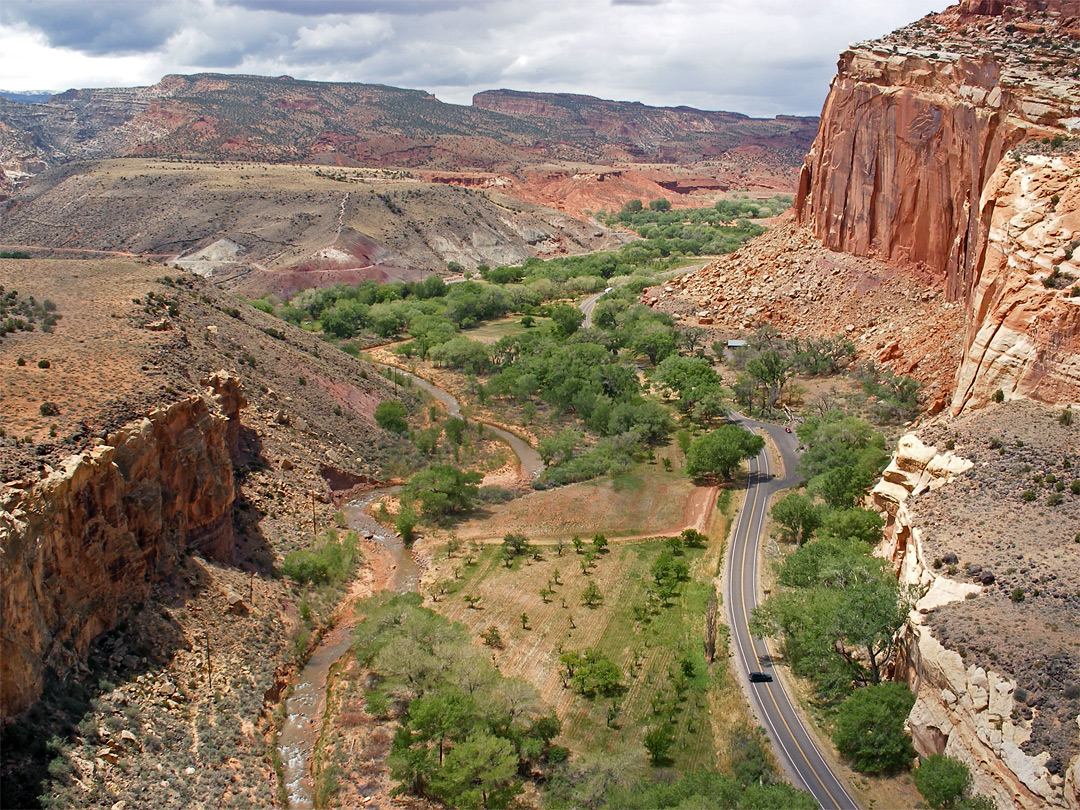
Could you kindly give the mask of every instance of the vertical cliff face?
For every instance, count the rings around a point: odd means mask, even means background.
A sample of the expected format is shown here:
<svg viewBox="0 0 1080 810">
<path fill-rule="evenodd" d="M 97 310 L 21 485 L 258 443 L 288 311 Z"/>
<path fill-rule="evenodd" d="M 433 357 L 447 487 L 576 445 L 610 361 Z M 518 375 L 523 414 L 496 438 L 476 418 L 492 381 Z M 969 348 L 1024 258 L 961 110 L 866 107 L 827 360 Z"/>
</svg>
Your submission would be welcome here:
<svg viewBox="0 0 1080 810">
<path fill-rule="evenodd" d="M 973 462 L 948 451 L 942 453 L 910 434 L 901 438 L 891 462 L 870 494 L 870 503 L 886 520 L 884 542 L 877 552 L 891 561 L 902 584 L 918 587 L 923 595 L 913 609 L 902 636 L 892 678 L 907 683 L 917 697 L 907 721 L 917 753 L 923 757 L 942 753 L 966 763 L 972 772 L 976 792 L 992 797 L 998 807 L 1013 810 L 1032 810 L 1049 807 L 1075 809 L 1080 803 L 1073 772 L 1080 773 L 1080 759 L 1051 773 L 1047 766 L 1053 758 L 1049 751 L 1028 752 L 1023 747 L 1032 739 L 1032 721 L 1020 715 L 1017 683 L 987 661 L 967 663 L 960 654 L 942 644 L 927 621 L 927 614 L 983 592 L 983 585 L 944 576 L 929 560 L 923 537 L 909 509 L 909 500 L 942 488 L 973 468 Z"/>
<path fill-rule="evenodd" d="M 0 647 L 0 712 L 6 718 L 27 708 L 41 693 L 46 671 L 66 672 L 84 657 L 93 638 L 117 624 L 135 604 L 147 596 L 151 584 L 170 574 L 180 557 L 191 550 L 226 562 L 232 555 L 233 458 L 238 444 L 239 411 L 245 403 L 236 378 L 220 372 L 204 381 L 208 392 L 151 411 L 146 417 L 111 434 L 103 444 L 67 459 L 61 468 L 37 479 L 4 484 L 0 491 L 0 607 L 4 629 Z"/>
<path fill-rule="evenodd" d="M 983 221 L 975 284 L 969 294 L 965 348 L 952 405 L 954 415 L 971 404 L 986 403 L 999 388 L 1006 398 L 1028 398 L 1051 403 L 1080 402 L 1080 291 L 1074 288 L 1080 284 L 1080 149 L 1065 151 L 1040 146 L 1016 150 L 1002 161 L 983 194 Z"/>
<path fill-rule="evenodd" d="M 1000 90 L 998 64 L 989 56 L 959 56 L 945 63 L 914 53 L 893 53 L 887 46 L 845 51 L 822 114 L 820 131 L 802 172 L 796 214 L 826 245 L 835 250 L 918 265 L 935 276 L 953 299 L 961 297 L 970 281 L 972 260 L 979 233 L 978 213 L 981 190 L 1006 150 L 1024 138 L 1023 132 L 1008 119 L 1016 103 L 1011 93 Z"/>
<path fill-rule="evenodd" d="M 1012 172 L 1001 173 L 1015 147 L 1037 138 L 1054 139 L 1056 151 L 1071 154 L 1070 135 L 1080 131 L 1080 77 L 1076 75 L 1074 43 L 1080 36 L 1080 10 L 1072 0 L 1028 0 L 1016 3 L 966 2 L 920 21 L 877 41 L 853 47 L 841 56 L 816 139 L 802 171 L 795 216 L 831 249 L 916 267 L 934 279 L 950 299 L 966 302 L 970 324 L 954 409 L 981 404 L 996 387 L 1055 403 L 1078 398 L 1072 370 L 1052 382 L 1036 367 L 1046 367 L 1050 344 L 1068 366 L 1077 362 L 1075 315 L 1054 312 L 1051 329 L 1030 335 L 1037 317 L 1029 317 L 1022 337 L 1010 336 L 1010 345 L 1037 344 L 1020 360 L 987 364 L 983 359 L 1009 354 L 994 347 L 994 334 L 1003 318 L 1019 324 L 1016 309 L 1031 309 L 1037 296 L 1024 295 L 1023 305 L 1001 298 L 1018 285 L 1005 279 L 1017 227 L 993 235 L 993 223 L 1013 220 L 1013 192 L 999 197 Z M 1063 222 L 1055 238 L 1068 243 L 1076 225 Z M 1051 273 L 1051 265 L 1040 259 L 1035 269 Z M 1076 190 L 1074 177 L 1060 185 Z"/>
</svg>

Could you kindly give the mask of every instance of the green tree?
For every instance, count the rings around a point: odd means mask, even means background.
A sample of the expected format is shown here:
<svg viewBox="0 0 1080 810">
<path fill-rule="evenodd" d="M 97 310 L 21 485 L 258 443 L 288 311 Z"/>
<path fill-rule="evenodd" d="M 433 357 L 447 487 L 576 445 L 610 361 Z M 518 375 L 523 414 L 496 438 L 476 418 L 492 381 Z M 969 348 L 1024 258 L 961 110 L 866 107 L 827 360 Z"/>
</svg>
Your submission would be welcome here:
<svg viewBox="0 0 1080 810">
<path fill-rule="evenodd" d="M 438 751 L 438 765 L 443 766 L 445 745 L 452 739 L 461 739 L 467 734 L 470 726 L 475 722 L 478 711 L 474 698 L 456 687 L 447 685 L 418 698 L 409 705 L 409 717 L 408 722 L 410 729 L 416 733 L 418 739 L 436 743 Z"/>
<path fill-rule="evenodd" d="M 582 604 L 588 607 L 593 607 L 599 604 L 603 601 L 603 596 L 596 582 L 590 581 L 582 592 L 581 597 Z"/>
<path fill-rule="evenodd" d="M 811 538 L 822 522 L 822 510 L 813 502 L 812 498 L 800 493 L 791 493 L 775 503 L 771 511 L 772 518 L 783 528 L 786 537 L 800 546 Z"/>
<path fill-rule="evenodd" d="M 861 508 L 835 510 L 827 513 L 823 517 L 821 534 L 824 536 L 853 543 L 863 543 L 872 548 L 881 542 L 885 522 L 877 512 Z"/>
<path fill-rule="evenodd" d="M 506 807 L 521 790 L 521 783 L 516 777 L 518 766 L 518 757 L 511 742 L 487 732 L 480 731 L 474 733 L 453 748 L 446 758 L 445 765 L 432 781 L 433 791 L 449 805 L 467 810 L 493 810 Z"/>
<path fill-rule="evenodd" d="M 573 458 L 575 449 L 581 446 L 585 436 L 579 431 L 567 427 L 554 436 L 545 437 L 540 440 L 537 447 L 538 452 L 544 464 L 563 463 Z"/>
<path fill-rule="evenodd" d="M 395 529 L 406 545 L 411 545 L 415 537 L 415 527 L 418 517 L 415 511 L 410 507 L 406 506 L 399 511 L 395 518 Z"/>
<path fill-rule="evenodd" d="M 671 202 L 662 198 L 658 198 L 650 201 L 649 206 L 650 210 L 658 212 L 665 212 L 671 210 Z"/>
<path fill-rule="evenodd" d="M 622 680 L 623 674 L 619 667 L 604 654 L 596 650 L 590 650 L 583 653 L 570 654 L 577 657 L 570 663 L 564 662 L 572 672 L 569 676 L 572 684 L 579 693 L 587 697 L 601 696 L 612 697 L 623 691 Z"/>
<path fill-rule="evenodd" d="M 378 404 L 375 411 L 376 423 L 383 429 L 399 434 L 403 434 L 408 431 L 407 416 L 407 410 L 402 403 L 395 401 L 385 401 Z"/>
<path fill-rule="evenodd" d="M 915 755 L 911 742 L 903 729 L 907 715 L 915 701 L 915 695 L 903 684 L 889 682 L 874 685 L 856 691 L 839 706 L 833 737 L 839 751 L 851 762 L 854 769 L 863 773 L 891 773 L 909 768 Z"/>
<path fill-rule="evenodd" d="M 482 475 L 475 471 L 466 472 L 449 465 L 432 465 L 415 474 L 404 487 L 403 494 L 406 501 L 418 501 L 424 514 L 430 517 L 440 518 L 449 514 L 468 510 L 473 504 L 478 493 Z"/>
<path fill-rule="evenodd" d="M 755 457 L 764 447 L 764 438 L 736 425 L 732 424 L 723 426 L 700 437 L 692 442 L 687 457 L 687 473 L 694 478 L 709 475 L 720 475 L 728 480 L 743 461 Z"/>
<path fill-rule="evenodd" d="M 748 361 L 746 368 L 751 377 L 758 382 L 762 392 L 762 411 L 773 408 L 781 396 L 791 369 L 791 362 L 779 351 L 775 349 L 769 349 L 762 352 Z"/>
<path fill-rule="evenodd" d="M 658 767 L 671 763 L 670 751 L 675 741 L 675 733 L 670 723 L 662 722 L 649 730 L 644 737 L 643 742 L 645 747 L 648 752 L 651 764 Z"/>
<path fill-rule="evenodd" d="M 460 418 L 455 417 L 449 419 L 445 425 L 445 432 L 448 440 L 453 444 L 459 446 L 463 443 L 466 424 L 464 420 Z"/>
<path fill-rule="evenodd" d="M 955 806 L 964 796 L 972 785 L 972 776 L 967 766 L 958 760 L 941 754 L 934 754 L 923 760 L 913 774 L 915 785 L 921 795 L 932 808 L 950 808 Z"/>
<path fill-rule="evenodd" d="M 661 360 L 652 376 L 652 382 L 669 396 L 674 395 L 678 397 L 677 408 L 684 413 L 688 413 L 705 399 L 721 390 L 720 378 L 704 358 L 688 357 L 673 354 Z"/>
<path fill-rule="evenodd" d="M 507 568 L 516 557 L 528 554 L 530 550 L 530 543 L 529 539 L 526 535 L 519 533 L 509 533 L 504 536 L 503 545 L 503 554 L 507 561 Z"/>
<path fill-rule="evenodd" d="M 557 334 L 566 337 L 576 332 L 584 321 L 584 314 L 576 307 L 569 304 L 561 303 L 550 306 L 549 314 L 553 322 Z"/>
<path fill-rule="evenodd" d="M 609 542 L 605 535 L 598 533 L 593 537 L 592 543 L 593 549 L 597 554 L 603 551 L 607 548 Z"/>
</svg>

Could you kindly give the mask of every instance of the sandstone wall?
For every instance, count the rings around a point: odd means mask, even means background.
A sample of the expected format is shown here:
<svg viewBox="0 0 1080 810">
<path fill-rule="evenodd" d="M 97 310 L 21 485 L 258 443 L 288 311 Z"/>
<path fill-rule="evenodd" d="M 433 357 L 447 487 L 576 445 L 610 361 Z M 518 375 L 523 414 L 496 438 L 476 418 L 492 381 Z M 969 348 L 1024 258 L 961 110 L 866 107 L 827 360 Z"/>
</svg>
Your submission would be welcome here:
<svg viewBox="0 0 1080 810">
<path fill-rule="evenodd" d="M 795 217 L 831 249 L 882 259 L 921 270 L 941 286 L 949 300 L 966 303 L 965 351 L 952 404 L 953 413 L 984 404 L 998 387 L 1012 396 L 1059 404 L 1080 401 L 1080 299 L 1045 291 L 1040 283 L 1080 233 L 1073 203 L 1050 207 L 1052 196 L 1077 197 L 1080 153 L 1058 148 L 1052 165 L 1042 165 L 1031 157 L 1015 161 L 1011 150 L 1032 139 L 1080 132 L 1080 83 L 1061 58 L 1080 29 L 1075 0 L 968 0 L 875 42 L 855 46 L 841 55 L 817 136 L 802 170 Z"/>
<path fill-rule="evenodd" d="M 994 59 L 962 57 L 944 64 L 915 53 L 895 54 L 883 47 L 845 51 L 838 62 L 839 69 L 824 107 L 819 132 L 802 171 L 796 206 L 796 220 L 809 226 L 823 243 L 835 250 L 922 266 L 936 277 L 952 299 L 962 298 L 971 282 L 974 253 L 979 234 L 978 205 L 981 192 L 1005 152 L 1026 137 L 1009 115 L 1018 102 L 998 85 L 998 67 Z"/>
<path fill-rule="evenodd" d="M 1072 286 L 1080 283 L 1080 151 L 1069 154 L 1022 154 L 1004 158 L 985 189 L 980 207 L 987 225 L 981 239 L 975 283 L 969 295 L 964 357 L 959 368 L 952 408 L 954 414 L 973 404 L 985 403 L 1000 388 L 1007 398 L 1023 397 L 1049 403 L 1080 402 L 1080 297 L 1072 295 Z M 1055 268 L 1071 278 L 1056 282 L 1050 277 Z"/>
<path fill-rule="evenodd" d="M 885 539 L 879 553 L 891 560 L 902 583 L 921 586 L 925 593 L 913 609 L 902 639 L 892 678 L 907 683 L 917 697 L 907 721 L 916 751 L 923 757 L 942 752 L 967 764 L 973 775 L 975 792 L 992 797 L 1000 810 L 1034 810 L 1047 807 L 1080 808 L 1077 784 L 1080 779 L 1080 758 L 1071 762 L 1066 779 L 1050 774 L 1046 767 L 1050 753 L 1028 754 L 1019 748 L 1031 737 L 1031 720 L 1013 721 L 1015 683 L 996 672 L 975 664 L 965 667 L 961 655 L 942 646 L 924 622 L 925 613 L 980 590 L 980 585 L 960 582 L 936 574 L 924 556 L 918 530 L 912 524 L 905 503 L 910 496 L 946 485 L 953 477 L 971 468 L 972 463 L 949 452 L 941 454 L 909 433 L 901 439 L 893 459 L 870 494 L 871 505 L 886 517 Z"/>
<path fill-rule="evenodd" d="M 152 412 L 113 434 L 92 450 L 69 457 L 60 468 L 37 479 L 0 484 L 0 611 L 4 630 L 0 644 L 0 713 L 5 719 L 29 707 L 40 695 L 48 670 L 65 673 L 82 661 L 94 637 L 116 625 L 132 607 L 148 595 L 150 584 L 170 574 L 180 557 L 191 550 L 226 562 L 232 555 L 233 464 L 239 441 L 239 411 L 245 404 L 237 379 L 222 372 L 205 380 L 208 390 Z"/>
</svg>

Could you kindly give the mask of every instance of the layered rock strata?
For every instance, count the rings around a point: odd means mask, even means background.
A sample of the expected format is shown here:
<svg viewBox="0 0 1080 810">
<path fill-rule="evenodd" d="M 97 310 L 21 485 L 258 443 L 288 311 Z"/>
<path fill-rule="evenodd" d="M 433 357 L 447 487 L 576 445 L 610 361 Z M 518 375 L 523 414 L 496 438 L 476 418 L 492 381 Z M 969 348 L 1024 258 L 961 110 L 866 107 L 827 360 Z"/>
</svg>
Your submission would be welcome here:
<svg viewBox="0 0 1080 810">
<path fill-rule="evenodd" d="M 112 434 L 91 450 L 68 457 L 60 468 L 36 479 L 0 485 L 0 609 L 4 630 L 0 645 L 0 708 L 5 719 L 29 707 L 41 693 L 48 672 L 65 673 L 82 661 L 94 637 L 113 627 L 150 592 L 151 584 L 168 576 L 186 553 L 195 552 L 216 560 L 229 561 L 233 551 L 233 462 L 239 442 L 239 410 L 246 404 L 236 377 L 220 372 L 204 380 L 207 391 L 154 410 Z"/>
<path fill-rule="evenodd" d="M 1043 295 L 1017 275 L 1050 274 L 1054 254 L 1079 236 L 1070 206 L 1044 212 L 1045 227 L 1037 234 L 1027 232 L 1035 223 L 1034 206 L 1016 203 L 1021 196 L 1043 200 L 1076 196 L 1077 184 L 1069 137 L 1080 131 L 1080 79 L 1075 70 L 1075 40 L 1080 28 L 1071 0 L 1021 0 L 1015 3 L 966 2 L 906 27 L 878 41 L 854 46 L 842 54 L 816 139 L 802 171 L 795 216 L 831 249 L 914 267 L 930 275 L 952 301 L 965 301 L 969 325 L 953 410 L 981 405 L 996 388 L 1056 404 L 1080 399 L 1076 368 L 1080 362 L 1077 297 Z M 1050 165 L 1018 164 L 1009 152 L 1036 137 L 1056 144 Z M 1038 240 L 1036 263 L 1011 255 L 1029 253 Z"/>
<path fill-rule="evenodd" d="M 984 221 L 988 222 L 980 248 L 977 277 L 969 299 L 964 351 L 951 408 L 955 415 L 971 404 L 986 403 L 999 388 L 1006 398 L 1027 398 L 1050 403 L 1080 402 L 1080 185 L 1080 144 L 1068 151 L 1043 147 L 1016 150 L 1002 161 L 983 194 Z"/>
<path fill-rule="evenodd" d="M 974 663 L 966 665 L 960 654 L 943 646 L 926 622 L 927 614 L 948 604 L 980 593 L 983 587 L 938 575 L 926 558 L 919 532 L 908 510 L 908 499 L 944 486 L 973 467 L 973 463 L 950 452 L 941 453 L 911 434 L 904 436 L 882 478 L 871 492 L 870 502 L 886 519 L 885 539 L 878 552 L 892 561 L 901 583 L 919 587 L 923 595 L 915 605 L 903 635 L 892 677 L 908 684 L 917 697 L 907 721 L 919 756 L 944 753 L 967 764 L 974 778 L 974 791 L 992 797 L 999 808 L 1026 810 L 1049 807 L 1080 808 L 1077 786 L 1080 775 L 1080 758 L 1070 762 L 1064 776 L 1051 773 L 1047 766 L 1052 756 L 1046 750 L 1033 755 L 1021 749 L 1032 736 L 1032 721 L 1013 709 L 1021 707 L 1015 682 L 996 670 Z"/>
</svg>

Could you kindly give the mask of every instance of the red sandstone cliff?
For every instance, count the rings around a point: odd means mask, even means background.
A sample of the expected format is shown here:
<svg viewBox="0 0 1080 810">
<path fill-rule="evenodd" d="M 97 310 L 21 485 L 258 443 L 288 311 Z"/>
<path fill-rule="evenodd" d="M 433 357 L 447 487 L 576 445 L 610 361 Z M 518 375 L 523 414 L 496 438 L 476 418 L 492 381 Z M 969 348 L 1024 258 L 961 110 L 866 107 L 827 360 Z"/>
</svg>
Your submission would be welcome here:
<svg viewBox="0 0 1080 810">
<path fill-rule="evenodd" d="M 110 435 L 105 443 L 67 459 L 60 469 L 40 478 L 0 486 L 0 608 L 4 630 L 0 646 L 0 713 L 5 719 L 27 708 L 40 696 L 47 670 L 64 673 L 84 657 L 94 637 L 116 625 L 149 592 L 150 584 L 169 575 L 183 554 L 193 550 L 213 559 L 228 560 L 232 554 L 233 461 L 239 439 L 239 411 L 245 404 L 237 379 L 222 372 L 204 380 L 210 390 L 160 409 Z"/>
<path fill-rule="evenodd" d="M 1034 284 L 1066 256 L 1076 223 L 1057 216 L 1057 230 L 1044 229 L 1039 257 L 1016 277 L 1010 257 L 1020 246 L 1012 242 L 1029 226 L 1004 228 L 994 237 L 994 224 L 1013 220 L 1016 195 L 1052 196 L 1008 186 L 1010 173 L 996 174 L 1010 150 L 1034 138 L 1059 138 L 1058 157 L 1074 153 L 1070 134 L 1080 130 L 1080 87 L 1072 45 L 1080 5 L 1072 0 L 1035 0 L 1007 5 L 989 0 L 965 3 L 915 23 L 879 41 L 854 47 L 844 53 L 823 111 L 820 130 L 802 171 L 795 217 L 832 249 L 918 267 L 933 277 L 951 299 L 967 302 L 968 329 L 953 410 L 982 403 L 996 388 L 1053 403 L 1080 400 L 1077 299 Z M 1074 193 L 1078 177 L 1065 169 L 1055 179 L 1058 198 Z M 1000 326 L 1008 322 L 1009 346 L 1025 344 L 1021 359 L 1010 359 Z"/>
</svg>

